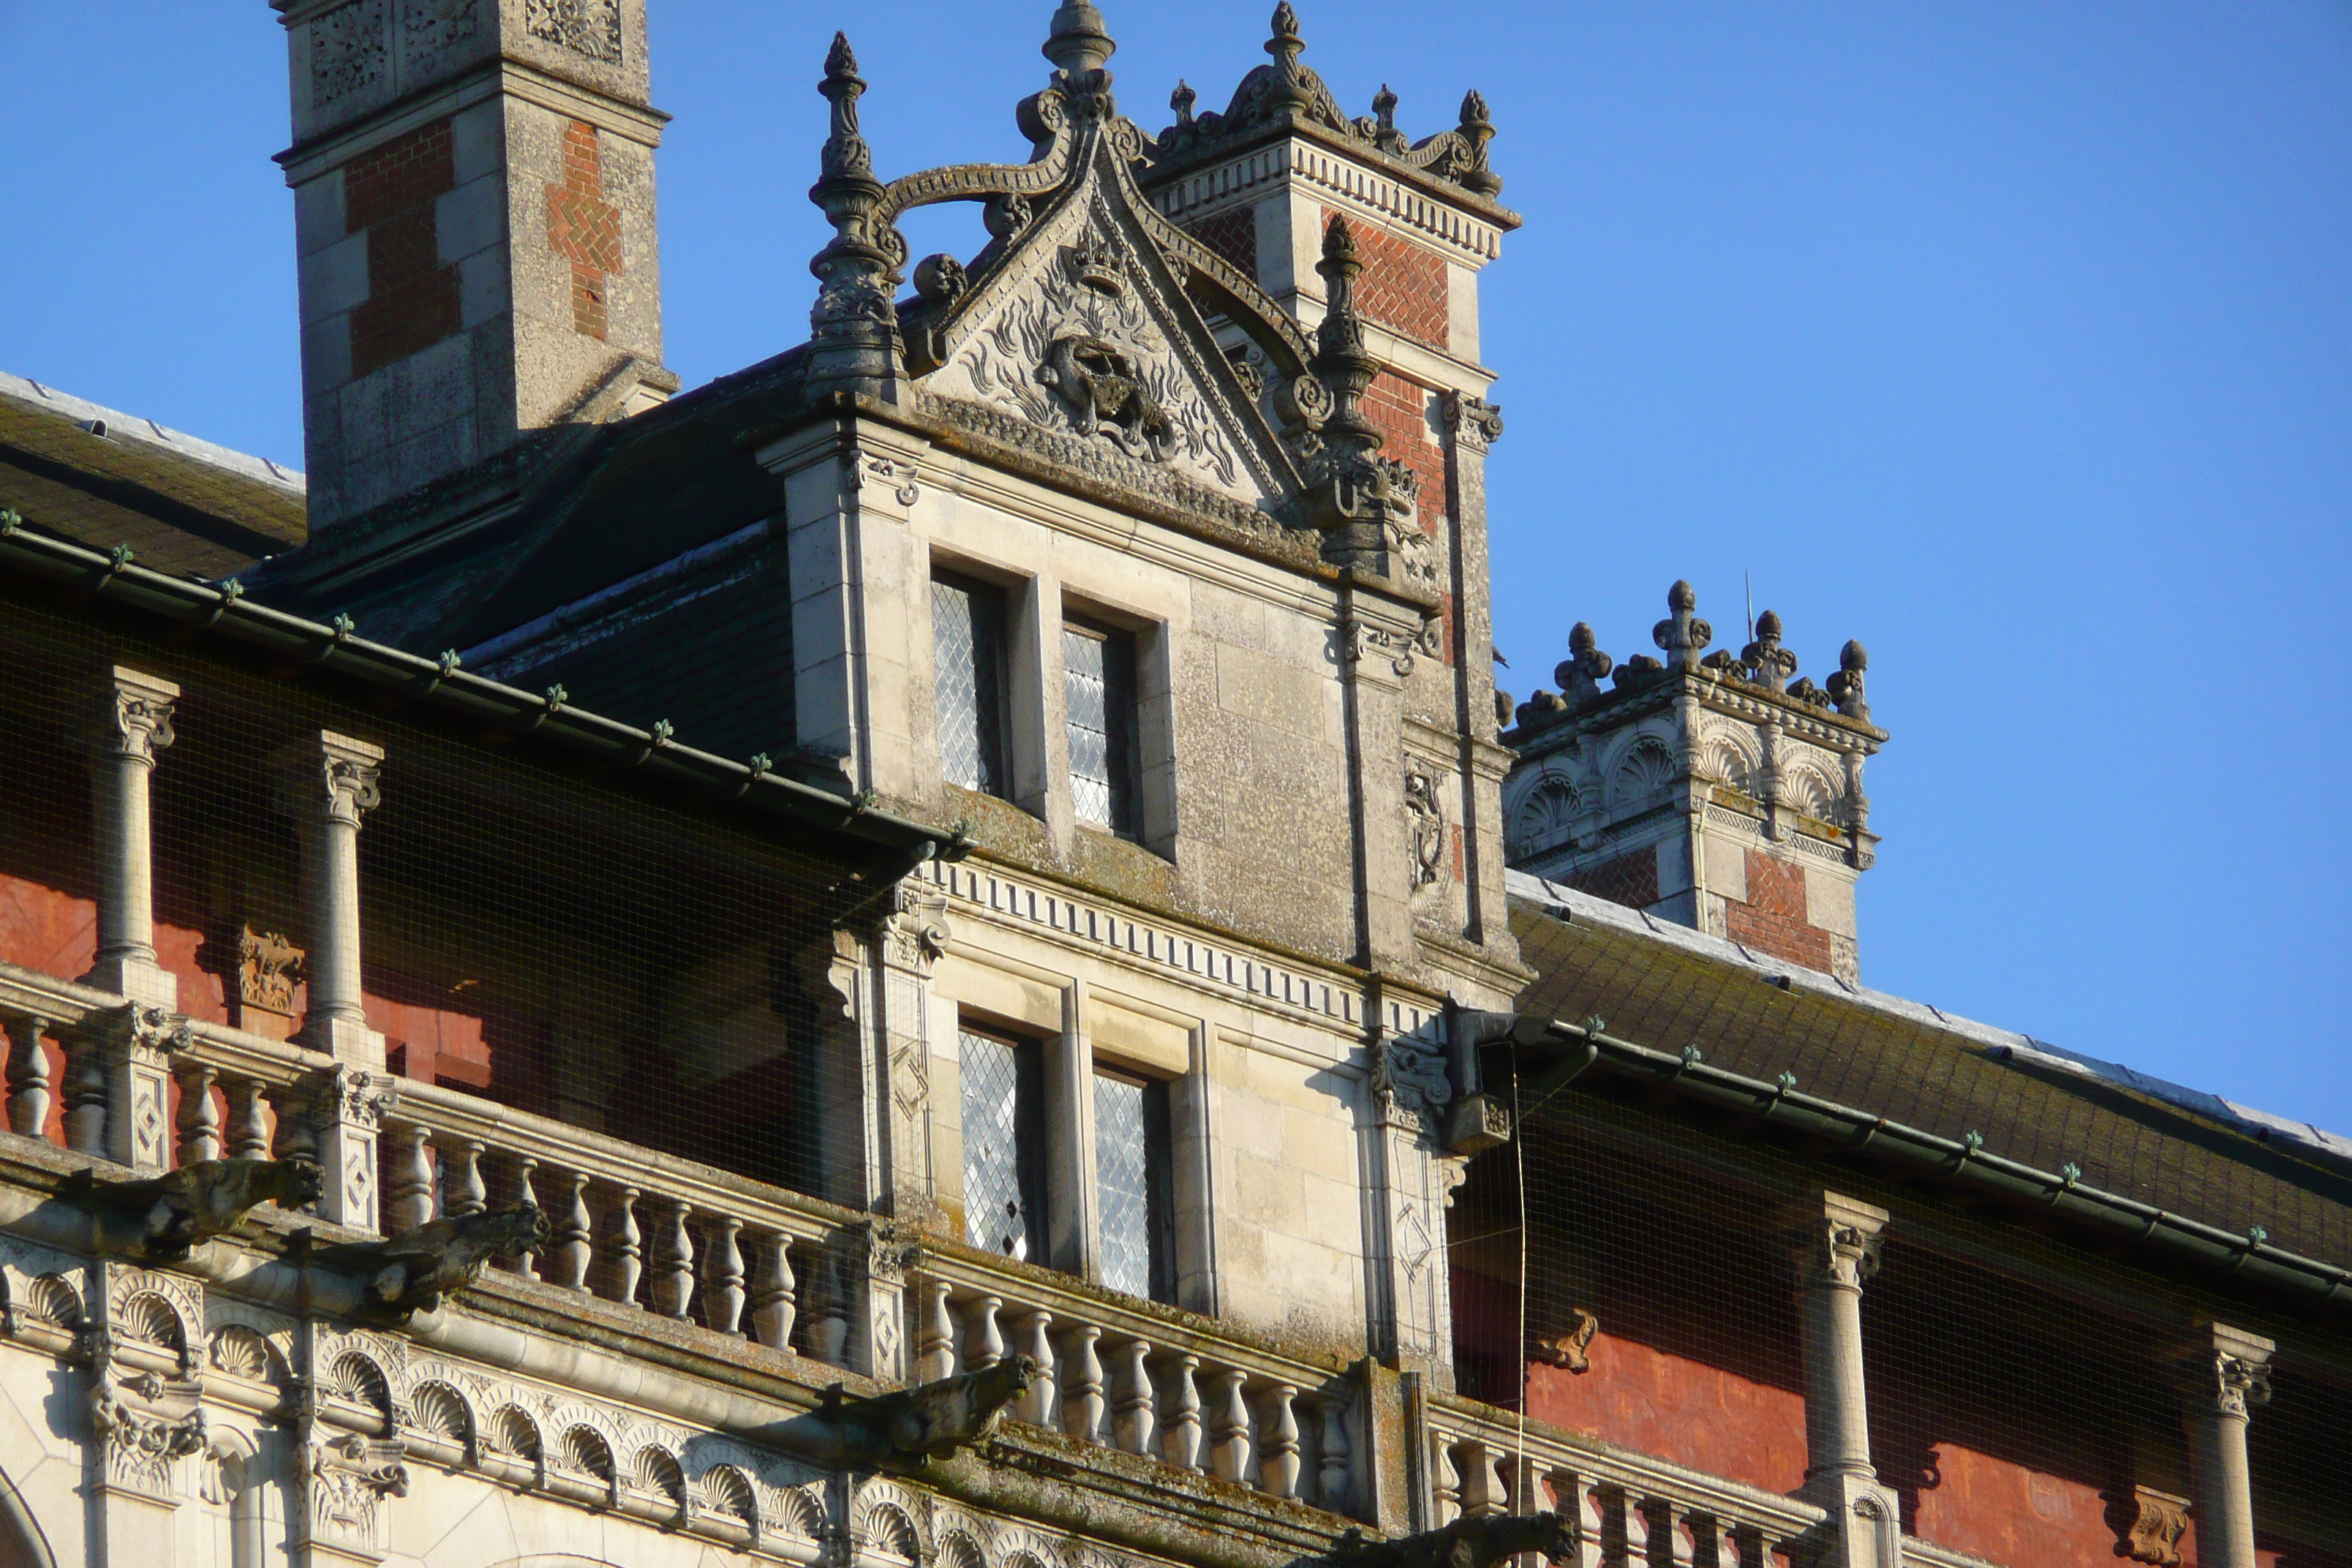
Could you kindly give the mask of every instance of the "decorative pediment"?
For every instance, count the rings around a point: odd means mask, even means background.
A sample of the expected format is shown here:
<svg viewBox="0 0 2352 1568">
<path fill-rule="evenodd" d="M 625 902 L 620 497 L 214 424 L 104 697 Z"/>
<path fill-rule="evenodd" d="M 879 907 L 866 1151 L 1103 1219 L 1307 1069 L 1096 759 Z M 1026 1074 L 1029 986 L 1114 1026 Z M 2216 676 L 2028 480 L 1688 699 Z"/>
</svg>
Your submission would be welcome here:
<svg viewBox="0 0 2352 1568">
<path fill-rule="evenodd" d="M 1088 468 L 1159 469 L 1247 505 L 1271 510 L 1288 500 L 1297 484 L 1294 467 L 1240 373 L 1219 348 L 1163 255 L 1139 228 L 1124 179 L 1107 176 L 1097 160 L 1059 203 L 1009 246 L 933 337 L 941 363 L 918 383 L 927 398 L 954 399 L 992 408 L 1076 443 L 1069 454 Z"/>
</svg>

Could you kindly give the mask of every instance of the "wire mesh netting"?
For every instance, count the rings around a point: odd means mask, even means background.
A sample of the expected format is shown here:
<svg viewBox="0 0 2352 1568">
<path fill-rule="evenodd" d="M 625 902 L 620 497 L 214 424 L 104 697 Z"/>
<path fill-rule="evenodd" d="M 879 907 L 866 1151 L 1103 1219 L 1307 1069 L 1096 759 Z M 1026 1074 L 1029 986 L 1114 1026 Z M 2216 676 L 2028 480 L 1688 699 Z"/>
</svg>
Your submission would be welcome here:
<svg viewBox="0 0 2352 1568">
<path fill-rule="evenodd" d="M 1787 1496 L 1807 1489 L 1806 1370 L 1796 1261 L 1802 1194 L 1825 1187 L 1895 1211 L 1860 1297 L 1871 1458 L 1909 1536 L 1960 1553 L 2027 1568 L 2116 1560 L 2198 1563 L 2191 1449 L 2200 1359 L 2197 1326 L 2214 1317 L 2275 1329 L 2275 1318 L 2253 1304 L 2205 1295 L 2192 1279 L 1929 1184 L 1894 1186 L 1866 1166 L 1779 1140 L 1755 1120 L 1710 1121 L 1668 1106 L 1655 1089 L 1597 1078 L 1554 1097 L 1526 1121 L 1517 1142 L 1475 1158 L 1450 1215 L 1457 1377 L 1464 1393 L 1553 1428 Z M 2352 1404 L 2335 1368 L 2284 1358 L 2247 1428 L 2258 1548 L 2266 1566 L 2352 1562 L 2352 1512 L 2340 1480 Z"/>
</svg>

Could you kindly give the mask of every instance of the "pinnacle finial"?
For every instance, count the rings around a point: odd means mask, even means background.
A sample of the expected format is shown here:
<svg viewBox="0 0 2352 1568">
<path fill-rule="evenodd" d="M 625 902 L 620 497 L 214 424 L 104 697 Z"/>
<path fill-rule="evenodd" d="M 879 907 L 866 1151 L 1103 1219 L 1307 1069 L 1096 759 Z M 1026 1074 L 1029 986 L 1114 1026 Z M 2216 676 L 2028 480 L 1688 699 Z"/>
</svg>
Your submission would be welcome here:
<svg viewBox="0 0 2352 1568">
<path fill-rule="evenodd" d="M 1327 261 L 1339 262 L 1355 261 L 1359 253 L 1351 227 L 1342 216 L 1335 213 L 1328 224 L 1323 237 L 1322 254 Z"/>
<path fill-rule="evenodd" d="M 1740 662 L 1748 666 L 1755 679 L 1772 691 L 1785 691 L 1800 663 L 1796 656 L 1782 647 L 1783 624 L 1777 613 L 1768 609 L 1758 616 L 1755 625 L 1755 640 L 1741 649 Z"/>
<path fill-rule="evenodd" d="M 1178 87 L 1171 94 L 1170 103 L 1177 117 L 1177 123 L 1180 127 L 1192 125 L 1198 96 L 1186 80 L 1181 79 Z"/>
<path fill-rule="evenodd" d="M 826 58 L 824 69 L 828 80 L 842 80 L 854 79 L 857 76 L 858 66 L 852 47 L 845 31 L 837 31 Z"/>
<path fill-rule="evenodd" d="M 1839 670 L 1830 676 L 1826 683 L 1827 693 L 1842 715 L 1863 722 L 1869 722 L 1870 711 L 1865 698 L 1865 674 L 1869 659 L 1864 647 L 1857 640 L 1849 640 L 1841 651 Z"/>
<path fill-rule="evenodd" d="M 1465 95 L 1461 107 L 1459 118 L 1462 127 L 1484 127 L 1491 131 L 1491 120 L 1489 108 L 1481 92 L 1473 88 Z"/>
<path fill-rule="evenodd" d="M 1695 591 L 1686 580 L 1676 581 L 1666 596 L 1671 617 L 1657 623 L 1653 631 L 1654 641 L 1666 655 L 1669 668 L 1682 668 L 1697 665 L 1700 652 L 1712 641 L 1712 626 L 1696 615 L 1696 600 Z"/>
<path fill-rule="evenodd" d="M 1475 88 L 1466 93 L 1460 110 L 1458 133 L 1470 148 L 1469 166 L 1459 173 L 1458 179 L 1465 188 L 1490 198 L 1499 194 L 1503 186 L 1503 180 L 1492 172 L 1487 146 L 1496 134 L 1486 100 Z"/>
<path fill-rule="evenodd" d="M 1282 0 L 1274 12 L 1271 22 L 1271 37 L 1265 46 L 1265 50 L 1286 69 L 1306 48 L 1305 42 L 1300 33 L 1297 16 L 1289 0 Z"/>
<path fill-rule="evenodd" d="M 1075 75 L 1101 70 L 1118 47 L 1107 31 L 1102 13 L 1087 0 L 1064 0 L 1054 14 L 1050 34 L 1042 51 L 1060 70 Z"/>
<path fill-rule="evenodd" d="M 1588 623 L 1579 622 L 1572 627 L 1570 637 L 1570 658 L 1556 667 L 1554 676 L 1569 706 L 1572 709 L 1597 699 L 1601 693 L 1599 682 L 1610 675 L 1615 665 L 1610 655 L 1599 650 L 1595 633 Z"/>
<path fill-rule="evenodd" d="M 1843 647 L 1840 658 L 1840 666 L 1843 670 L 1854 673 L 1865 672 L 1869 665 L 1865 647 L 1857 640 L 1849 640 Z"/>
<path fill-rule="evenodd" d="M 1373 100 L 1373 111 L 1383 131 L 1393 130 L 1395 123 L 1395 111 L 1400 102 L 1399 97 L 1385 81 Z"/>
<path fill-rule="evenodd" d="M 825 75 L 818 89 L 832 106 L 830 132 L 822 154 L 821 169 L 827 178 L 845 175 L 870 177 L 870 150 L 861 135 L 857 103 L 867 85 L 857 74 L 857 61 L 845 32 L 837 32 L 825 60 Z"/>
</svg>

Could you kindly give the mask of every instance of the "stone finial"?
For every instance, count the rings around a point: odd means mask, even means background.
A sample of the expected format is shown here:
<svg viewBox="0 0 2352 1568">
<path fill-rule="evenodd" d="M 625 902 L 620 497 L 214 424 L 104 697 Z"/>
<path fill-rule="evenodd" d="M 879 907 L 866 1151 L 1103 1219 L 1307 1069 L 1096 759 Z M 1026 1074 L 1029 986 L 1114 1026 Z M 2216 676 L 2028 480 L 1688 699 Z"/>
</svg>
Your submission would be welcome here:
<svg viewBox="0 0 2352 1568">
<path fill-rule="evenodd" d="M 1740 658 L 1759 684 L 1775 692 L 1783 692 L 1800 665 L 1796 656 L 1782 647 L 1782 622 L 1776 613 L 1768 609 L 1757 617 L 1754 640 L 1743 648 Z"/>
<path fill-rule="evenodd" d="M 1265 51 L 1274 58 L 1278 67 L 1287 74 L 1306 47 L 1296 12 L 1289 0 L 1281 0 L 1272 16 L 1270 37 L 1264 47 Z"/>
<path fill-rule="evenodd" d="M 845 32 L 837 31 L 828 53 L 819 90 L 831 105 L 831 129 L 822 154 L 822 172 L 827 176 L 871 174 L 871 153 L 859 130 L 857 102 L 867 85 L 857 74 L 857 61 Z"/>
<path fill-rule="evenodd" d="M 1461 184 L 1473 192 L 1491 197 L 1498 194 L 1505 183 L 1490 170 L 1487 147 L 1496 133 L 1486 100 L 1475 88 L 1466 93 L 1461 107 L 1458 131 L 1471 149 L 1470 165 L 1458 175 Z"/>
<path fill-rule="evenodd" d="M 1326 437 L 1342 449 L 1370 455 L 1382 444 L 1380 433 L 1361 409 L 1360 402 L 1379 370 L 1367 348 L 1363 325 L 1353 300 L 1353 287 L 1363 268 L 1351 227 L 1343 216 L 1335 214 L 1326 227 L 1318 274 L 1326 281 L 1327 310 L 1318 328 L 1318 350 L 1312 367 L 1332 394 L 1334 407 L 1324 426 Z"/>
<path fill-rule="evenodd" d="M 1602 696 L 1600 681 L 1609 676 L 1614 665 L 1611 656 L 1598 648 L 1596 636 L 1588 623 L 1579 622 L 1572 627 L 1570 639 L 1570 658 L 1555 668 L 1554 676 L 1570 709 L 1581 706 Z"/>
<path fill-rule="evenodd" d="M 1667 668 L 1683 668 L 1696 666 L 1701 652 L 1712 640 L 1712 626 L 1696 616 L 1696 595 L 1688 581 L 1679 580 L 1670 588 L 1667 597 L 1670 617 L 1656 624 L 1652 634 L 1656 646 L 1666 653 Z"/>
<path fill-rule="evenodd" d="M 861 133 L 856 105 L 866 88 L 845 34 L 836 33 L 819 89 L 831 107 L 830 132 L 822 154 L 820 178 L 808 193 L 836 232 L 810 265 L 821 286 L 811 317 L 812 333 L 806 385 L 813 399 L 840 391 L 880 397 L 888 395 L 901 370 L 895 304 L 896 264 L 904 258 L 904 246 L 886 220 L 876 226 L 884 189 L 873 174 L 870 150 Z"/>
<path fill-rule="evenodd" d="M 1405 140 L 1396 126 L 1396 111 L 1401 99 L 1385 81 L 1372 101 L 1374 121 L 1371 132 L 1374 143 L 1386 151 L 1402 152 L 1406 149 Z"/>
<path fill-rule="evenodd" d="M 1041 51 L 1061 70 L 1074 76 L 1103 69 L 1118 47 L 1105 29 L 1105 20 L 1099 9 L 1084 0 L 1064 0 L 1054 15 L 1050 34 Z"/>
<path fill-rule="evenodd" d="M 1857 640 L 1849 640 L 1841 651 L 1839 670 L 1828 679 L 1825 689 L 1841 714 L 1862 722 L 1869 722 L 1870 711 L 1865 700 L 1865 676 L 1868 661 L 1865 647 Z"/>
<path fill-rule="evenodd" d="M 1192 127 L 1195 121 L 1195 109 L 1199 95 L 1181 78 L 1178 87 L 1171 94 L 1170 103 L 1177 117 L 1177 126 L 1181 129 Z"/>
</svg>

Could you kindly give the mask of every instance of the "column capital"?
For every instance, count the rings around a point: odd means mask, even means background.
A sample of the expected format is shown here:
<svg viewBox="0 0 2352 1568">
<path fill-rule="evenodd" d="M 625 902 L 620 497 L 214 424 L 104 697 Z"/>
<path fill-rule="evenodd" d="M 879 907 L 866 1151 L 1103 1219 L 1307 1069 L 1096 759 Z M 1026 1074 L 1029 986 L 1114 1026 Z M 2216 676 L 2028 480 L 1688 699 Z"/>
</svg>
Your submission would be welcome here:
<svg viewBox="0 0 2352 1568">
<path fill-rule="evenodd" d="M 363 816 L 380 802 L 380 773 L 386 754 L 380 746 L 323 730 L 313 739 L 307 739 L 280 749 L 270 758 L 278 773 L 277 800 L 280 810 L 299 820 L 321 821 L 357 828 Z"/>
<path fill-rule="evenodd" d="M 127 761 L 152 767 L 158 752 L 169 747 L 174 739 L 172 720 L 181 688 L 169 680 L 117 665 L 104 673 L 98 683 L 96 711 L 89 713 L 84 732 L 84 742 L 93 758 Z"/>
<path fill-rule="evenodd" d="M 1882 1235 L 1891 1217 L 1886 1210 L 1833 1193 L 1822 1191 L 1784 1211 L 1790 1228 L 1791 1253 L 1801 1287 L 1858 1289 L 1878 1268 Z"/>
<path fill-rule="evenodd" d="M 1482 398 L 1461 391 L 1447 391 L 1442 395 L 1443 406 L 1454 445 L 1484 455 L 1504 433 L 1505 424 L 1500 407 Z"/>
<path fill-rule="evenodd" d="M 2179 1381 L 2193 1414 L 2245 1419 L 2251 1409 L 2268 1403 L 2270 1396 L 2269 1364 L 2276 1348 L 2274 1341 L 2218 1322 L 2204 1324 L 2179 1363 Z"/>
</svg>

